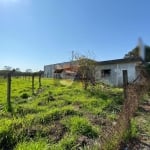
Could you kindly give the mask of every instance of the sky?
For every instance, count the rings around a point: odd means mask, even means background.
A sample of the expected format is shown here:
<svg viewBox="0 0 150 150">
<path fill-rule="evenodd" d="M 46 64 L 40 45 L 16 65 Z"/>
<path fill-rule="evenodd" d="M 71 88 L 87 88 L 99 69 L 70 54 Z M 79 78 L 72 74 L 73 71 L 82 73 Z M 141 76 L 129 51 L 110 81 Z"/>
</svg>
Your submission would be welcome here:
<svg viewBox="0 0 150 150">
<path fill-rule="evenodd" d="M 99 61 L 123 58 L 126 53 L 131 50 L 137 45 L 140 36 L 145 44 L 150 45 L 150 14 L 149 10 L 150 2 L 149 0 L 0 0 L 0 69 L 2 69 L 6 66 L 10 66 L 13 68 L 19 68 L 23 71 L 27 69 L 31 69 L 35 71 L 43 70 L 44 65 L 53 64 L 61 62 L 70 61 L 72 57 L 72 51 L 81 54 L 86 55 L 90 53 L 90 57 Z"/>
</svg>

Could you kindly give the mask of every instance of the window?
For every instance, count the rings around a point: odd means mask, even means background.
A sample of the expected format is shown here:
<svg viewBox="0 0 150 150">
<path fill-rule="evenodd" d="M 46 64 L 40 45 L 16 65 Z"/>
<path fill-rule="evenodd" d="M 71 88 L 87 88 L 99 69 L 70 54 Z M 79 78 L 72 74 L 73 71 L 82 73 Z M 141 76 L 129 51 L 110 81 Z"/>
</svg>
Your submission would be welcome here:
<svg viewBox="0 0 150 150">
<path fill-rule="evenodd" d="M 109 69 L 103 69 L 105 70 L 101 70 L 101 77 L 109 77 L 111 74 L 111 70 Z"/>
</svg>

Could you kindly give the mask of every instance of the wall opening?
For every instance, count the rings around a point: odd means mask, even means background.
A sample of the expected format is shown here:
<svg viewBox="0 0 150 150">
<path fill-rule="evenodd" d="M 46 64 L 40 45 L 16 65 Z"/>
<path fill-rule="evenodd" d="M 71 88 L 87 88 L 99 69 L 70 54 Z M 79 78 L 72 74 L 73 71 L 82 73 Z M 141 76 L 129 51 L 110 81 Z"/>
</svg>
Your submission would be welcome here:
<svg viewBox="0 0 150 150">
<path fill-rule="evenodd" d="M 111 73 L 111 69 L 103 69 L 105 70 L 101 70 L 101 77 L 110 77 Z"/>
</svg>

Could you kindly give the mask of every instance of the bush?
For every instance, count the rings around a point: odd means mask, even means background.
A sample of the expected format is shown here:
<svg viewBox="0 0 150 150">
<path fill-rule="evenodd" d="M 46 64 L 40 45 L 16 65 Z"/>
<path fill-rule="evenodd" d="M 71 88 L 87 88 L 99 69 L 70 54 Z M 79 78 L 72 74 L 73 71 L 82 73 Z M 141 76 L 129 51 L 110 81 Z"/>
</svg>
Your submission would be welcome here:
<svg viewBox="0 0 150 150">
<path fill-rule="evenodd" d="M 26 93 L 23 93 L 20 97 L 24 99 L 26 99 L 30 96 Z"/>
</svg>

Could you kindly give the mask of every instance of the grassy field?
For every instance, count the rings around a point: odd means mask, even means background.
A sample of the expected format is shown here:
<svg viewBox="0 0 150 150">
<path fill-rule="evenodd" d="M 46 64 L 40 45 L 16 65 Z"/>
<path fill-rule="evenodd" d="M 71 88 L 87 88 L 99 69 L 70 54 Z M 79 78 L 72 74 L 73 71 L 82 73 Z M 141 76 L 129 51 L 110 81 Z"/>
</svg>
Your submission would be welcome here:
<svg viewBox="0 0 150 150">
<path fill-rule="evenodd" d="M 12 79 L 12 99 L 11 97 L 13 112 L 9 114 L 6 110 L 6 80 L 1 78 L 0 81 L 0 143 L 0 149 L 9 150 L 34 150 L 64 150 L 84 148 L 85 146 L 92 145 L 96 139 L 98 139 L 102 131 L 105 126 L 112 126 L 117 117 L 117 115 L 121 108 L 123 101 L 122 93 L 122 89 L 117 88 L 113 88 L 100 84 L 94 87 L 89 87 L 87 91 L 83 90 L 81 83 L 77 82 L 73 82 L 69 80 L 62 80 L 42 79 L 42 88 L 38 90 L 38 79 L 35 79 L 35 94 L 36 95 L 32 96 L 31 79 L 15 78 Z"/>
</svg>

